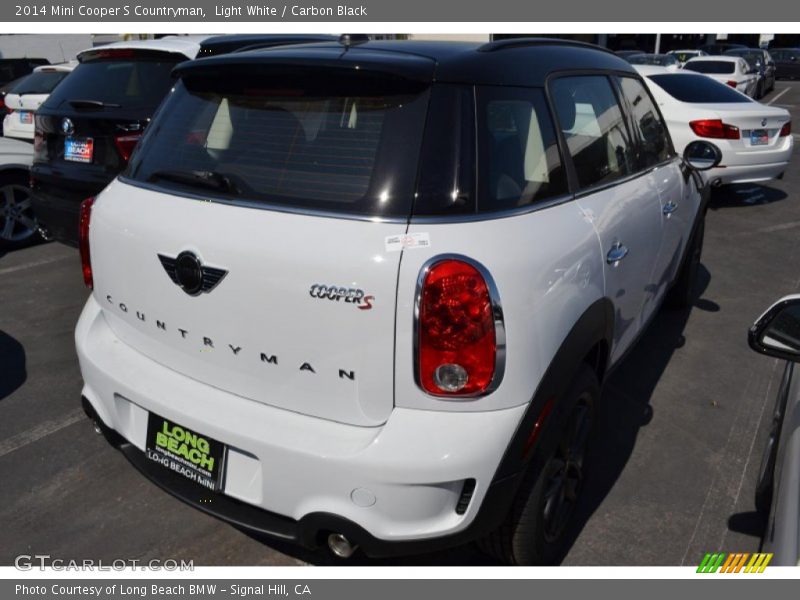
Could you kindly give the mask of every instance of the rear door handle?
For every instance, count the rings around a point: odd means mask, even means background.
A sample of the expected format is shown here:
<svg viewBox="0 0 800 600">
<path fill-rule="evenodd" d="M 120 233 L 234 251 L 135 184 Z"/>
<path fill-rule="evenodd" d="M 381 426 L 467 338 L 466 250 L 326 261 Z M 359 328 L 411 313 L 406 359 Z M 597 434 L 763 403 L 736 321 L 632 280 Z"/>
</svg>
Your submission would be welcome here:
<svg viewBox="0 0 800 600">
<path fill-rule="evenodd" d="M 663 205 L 662 212 L 665 215 L 669 215 L 676 211 L 678 207 L 677 203 L 673 201 L 669 201 Z"/>
<path fill-rule="evenodd" d="M 627 247 L 623 245 L 619 242 L 615 242 L 614 244 L 607 254 L 607 264 L 614 264 L 624 259 L 627 255 L 629 251 Z"/>
</svg>

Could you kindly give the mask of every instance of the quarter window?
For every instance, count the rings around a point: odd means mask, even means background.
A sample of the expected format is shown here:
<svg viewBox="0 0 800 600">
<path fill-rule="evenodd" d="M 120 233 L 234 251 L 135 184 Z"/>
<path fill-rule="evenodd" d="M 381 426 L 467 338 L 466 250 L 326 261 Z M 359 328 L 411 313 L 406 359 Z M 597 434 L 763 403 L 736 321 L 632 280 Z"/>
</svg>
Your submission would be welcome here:
<svg viewBox="0 0 800 600">
<path fill-rule="evenodd" d="M 631 108 L 634 127 L 640 139 L 640 146 L 637 158 L 637 165 L 639 169 L 645 169 L 665 161 L 670 157 L 670 144 L 668 139 L 667 130 L 649 94 L 641 82 L 630 77 L 620 77 L 620 85 L 623 94 Z"/>
<path fill-rule="evenodd" d="M 551 92 L 561 129 L 574 165 L 579 185 L 581 189 L 612 182 L 633 173 L 635 169 L 635 149 L 626 126 L 621 109 L 608 78 L 604 76 L 577 76 L 556 79 L 551 86 Z"/>
<path fill-rule="evenodd" d="M 479 212 L 503 210 L 527 206 L 544 199 L 567 193 L 566 178 L 560 158 L 556 136 L 542 90 L 538 88 L 480 87 L 477 94 L 478 135 L 479 145 L 479 181 L 480 191 L 478 207 Z"/>
</svg>

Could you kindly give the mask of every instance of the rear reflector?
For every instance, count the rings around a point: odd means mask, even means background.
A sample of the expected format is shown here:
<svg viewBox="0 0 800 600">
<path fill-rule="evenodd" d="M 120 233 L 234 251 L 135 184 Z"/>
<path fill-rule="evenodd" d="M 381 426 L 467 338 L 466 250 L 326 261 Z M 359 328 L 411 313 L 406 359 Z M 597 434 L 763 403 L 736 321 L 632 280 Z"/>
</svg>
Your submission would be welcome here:
<svg viewBox="0 0 800 600">
<path fill-rule="evenodd" d="M 491 281 L 475 264 L 456 258 L 446 258 L 434 263 L 423 272 L 418 293 L 417 336 L 417 376 L 419 384 L 425 392 L 436 396 L 465 397 L 480 395 L 496 387 L 502 374 L 497 372 L 499 352 L 504 352 L 504 333 L 502 329 L 502 312 L 490 289 Z"/>
<path fill-rule="evenodd" d="M 791 121 L 789 121 L 783 125 L 780 131 L 779 136 L 781 137 L 785 137 L 790 135 L 791 133 Z"/>
<path fill-rule="evenodd" d="M 729 80 L 725 83 L 729 86 L 733 88 L 737 88 L 737 82 L 733 80 Z"/>
<path fill-rule="evenodd" d="M 700 137 L 718 139 L 740 139 L 740 131 L 738 127 L 724 123 L 719 119 L 692 120 L 689 124 L 693 132 Z"/>
<path fill-rule="evenodd" d="M 457 503 L 455 511 L 457 514 L 462 515 L 466 512 L 472 498 L 476 485 L 476 480 L 472 478 L 465 480 L 462 488 L 462 492 Z"/>
<path fill-rule="evenodd" d="M 93 289 L 93 278 L 90 254 L 89 237 L 90 223 L 92 207 L 94 202 L 94 196 L 84 200 L 80 206 L 79 229 L 79 247 L 82 266 L 82 271 L 85 285 L 90 289 Z"/>
<path fill-rule="evenodd" d="M 136 146 L 141 138 L 142 134 L 140 132 L 135 134 L 118 135 L 114 137 L 114 143 L 122 159 L 127 163 Z"/>
</svg>

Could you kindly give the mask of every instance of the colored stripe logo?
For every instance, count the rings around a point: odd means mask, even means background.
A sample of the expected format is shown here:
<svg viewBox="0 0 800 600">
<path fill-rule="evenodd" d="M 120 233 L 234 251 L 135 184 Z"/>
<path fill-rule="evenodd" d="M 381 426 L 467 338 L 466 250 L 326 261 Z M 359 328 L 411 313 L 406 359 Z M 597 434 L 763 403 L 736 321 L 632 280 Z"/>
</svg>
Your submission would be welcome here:
<svg viewBox="0 0 800 600">
<path fill-rule="evenodd" d="M 746 573 L 763 573 L 773 557 L 773 553 L 733 553 L 729 554 L 723 553 L 706 553 L 703 559 L 697 569 L 696 573 L 737 573 L 741 572 Z"/>
</svg>

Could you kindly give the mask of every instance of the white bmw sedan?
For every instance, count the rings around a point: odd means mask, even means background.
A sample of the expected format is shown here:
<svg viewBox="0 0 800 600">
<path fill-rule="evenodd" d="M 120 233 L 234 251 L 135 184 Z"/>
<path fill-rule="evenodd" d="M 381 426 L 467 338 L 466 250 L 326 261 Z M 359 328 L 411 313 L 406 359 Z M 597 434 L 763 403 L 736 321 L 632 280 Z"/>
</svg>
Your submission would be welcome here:
<svg viewBox="0 0 800 600">
<path fill-rule="evenodd" d="M 654 67 L 635 67 L 643 76 L 662 113 L 676 148 L 683 148 L 694 140 L 706 140 L 718 146 L 722 153 L 722 160 L 719 166 L 703 173 L 714 185 L 765 181 L 782 176 L 787 167 L 793 148 L 790 115 L 787 110 L 759 103 L 732 88 L 704 75 L 684 71 L 673 73 Z"/>
<path fill-rule="evenodd" d="M 744 58 L 737 56 L 705 56 L 690 59 L 683 65 L 683 69 L 705 74 L 753 98 L 757 95 L 758 79 L 759 79 L 757 69 L 749 64 Z"/>
</svg>

